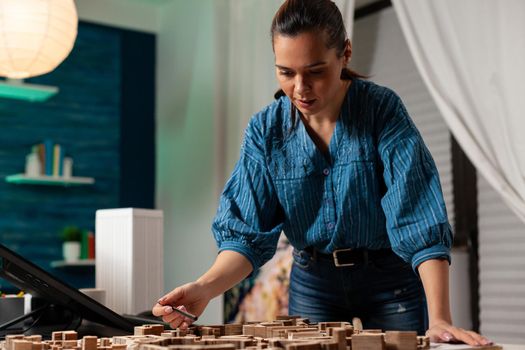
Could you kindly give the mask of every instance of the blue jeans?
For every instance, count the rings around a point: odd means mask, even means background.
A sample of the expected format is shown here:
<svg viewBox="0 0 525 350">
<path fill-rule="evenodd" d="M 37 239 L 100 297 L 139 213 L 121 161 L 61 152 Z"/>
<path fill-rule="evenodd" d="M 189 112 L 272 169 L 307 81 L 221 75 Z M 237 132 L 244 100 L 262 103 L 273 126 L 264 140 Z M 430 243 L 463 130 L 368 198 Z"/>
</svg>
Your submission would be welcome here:
<svg viewBox="0 0 525 350">
<path fill-rule="evenodd" d="M 417 331 L 420 336 L 424 334 L 428 326 L 426 301 L 421 281 L 413 271 L 410 265 L 406 263 L 393 252 L 362 264 L 350 267 L 335 267 L 333 260 L 323 259 L 316 259 L 305 251 L 293 251 L 293 264 L 290 279 L 289 304 L 289 315 L 298 315 L 309 318 L 311 322 L 330 321 L 351 321 L 353 317 L 359 317 L 365 329 L 402 330 Z"/>
</svg>

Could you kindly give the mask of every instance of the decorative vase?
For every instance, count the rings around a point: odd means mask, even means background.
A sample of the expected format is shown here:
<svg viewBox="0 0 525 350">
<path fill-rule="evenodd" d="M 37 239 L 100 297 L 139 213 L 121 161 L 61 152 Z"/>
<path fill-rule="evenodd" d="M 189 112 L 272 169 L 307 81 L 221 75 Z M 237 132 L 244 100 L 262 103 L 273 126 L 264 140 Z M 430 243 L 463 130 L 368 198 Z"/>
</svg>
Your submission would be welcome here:
<svg viewBox="0 0 525 350">
<path fill-rule="evenodd" d="M 67 241 L 63 243 L 63 256 L 65 261 L 70 262 L 78 261 L 80 257 L 80 242 L 74 241 Z"/>
</svg>

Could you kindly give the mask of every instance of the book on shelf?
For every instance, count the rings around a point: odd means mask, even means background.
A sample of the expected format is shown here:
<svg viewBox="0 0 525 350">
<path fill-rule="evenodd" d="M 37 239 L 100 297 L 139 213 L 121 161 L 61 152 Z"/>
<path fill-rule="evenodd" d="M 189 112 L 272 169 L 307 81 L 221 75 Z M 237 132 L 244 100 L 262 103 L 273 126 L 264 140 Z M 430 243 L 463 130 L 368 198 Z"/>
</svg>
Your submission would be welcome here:
<svg viewBox="0 0 525 350">
<path fill-rule="evenodd" d="M 45 165 L 43 167 L 45 171 L 42 175 L 52 176 L 53 174 L 53 159 L 54 154 L 53 149 L 54 145 L 52 140 L 48 139 L 44 141 L 44 150 L 45 157 L 43 165 Z"/>
<path fill-rule="evenodd" d="M 64 159 L 65 155 L 64 148 L 62 145 L 55 143 L 50 139 L 45 139 L 42 143 L 32 146 L 32 153 L 36 153 L 40 162 L 40 174 L 27 174 L 30 175 L 43 175 L 56 177 L 60 177 L 64 176 Z"/>
</svg>

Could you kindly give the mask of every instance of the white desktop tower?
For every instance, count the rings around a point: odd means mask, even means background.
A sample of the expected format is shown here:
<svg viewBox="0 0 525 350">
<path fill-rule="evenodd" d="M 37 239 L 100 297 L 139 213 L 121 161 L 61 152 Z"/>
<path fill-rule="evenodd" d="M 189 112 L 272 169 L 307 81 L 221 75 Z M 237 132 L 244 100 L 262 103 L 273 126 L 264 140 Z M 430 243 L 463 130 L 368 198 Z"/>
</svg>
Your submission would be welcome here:
<svg viewBox="0 0 525 350">
<path fill-rule="evenodd" d="M 123 209 L 114 209 L 96 210 L 96 288 L 106 289 L 106 306 L 120 314 L 135 314 L 149 310 L 163 293 L 163 212 L 159 210 L 127 208 Z"/>
</svg>

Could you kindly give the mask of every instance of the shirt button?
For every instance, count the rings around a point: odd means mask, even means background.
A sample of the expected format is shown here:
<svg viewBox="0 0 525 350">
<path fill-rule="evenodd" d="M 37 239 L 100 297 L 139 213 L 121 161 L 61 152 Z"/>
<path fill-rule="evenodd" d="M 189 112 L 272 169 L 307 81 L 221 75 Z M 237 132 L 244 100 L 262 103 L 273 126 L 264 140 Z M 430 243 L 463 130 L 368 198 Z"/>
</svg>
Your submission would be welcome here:
<svg viewBox="0 0 525 350">
<path fill-rule="evenodd" d="M 327 226 L 328 229 L 333 229 L 334 228 L 334 224 L 332 223 L 328 223 Z"/>
<path fill-rule="evenodd" d="M 328 174 L 329 176 L 330 170 L 327 168 L 326 168 L 323 170 L 323 174 L 327 176 Z"/>
</svg>

